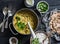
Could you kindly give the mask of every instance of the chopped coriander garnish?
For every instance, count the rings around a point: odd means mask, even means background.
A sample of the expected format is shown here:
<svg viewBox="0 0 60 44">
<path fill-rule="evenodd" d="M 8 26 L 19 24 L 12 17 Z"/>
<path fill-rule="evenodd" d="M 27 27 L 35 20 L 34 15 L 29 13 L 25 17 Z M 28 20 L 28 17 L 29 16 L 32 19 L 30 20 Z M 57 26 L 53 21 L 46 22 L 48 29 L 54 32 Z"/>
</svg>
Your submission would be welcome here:
<svg viewBox="0 0 60 44">
<path fill-rule="evenodd" d="M 49 6 L 46 2 L 39 2 L 38 7 L 38 9 L 41 9 L 38 11 L 42 12 L 46 12 L 48 10 Z"/>
<path fill-rule="evenodd" d="M 17 25 L 20 29 L 24 29 L 25 27 L 25 23 L 23 23 L 19 21 L 18 20 Z"/>
<path fill-rule="evenodd" d="M 32 44 L 39 44 L 39 40 L 40 39 L 36 38 L 32 40 Z"/>
</svg>

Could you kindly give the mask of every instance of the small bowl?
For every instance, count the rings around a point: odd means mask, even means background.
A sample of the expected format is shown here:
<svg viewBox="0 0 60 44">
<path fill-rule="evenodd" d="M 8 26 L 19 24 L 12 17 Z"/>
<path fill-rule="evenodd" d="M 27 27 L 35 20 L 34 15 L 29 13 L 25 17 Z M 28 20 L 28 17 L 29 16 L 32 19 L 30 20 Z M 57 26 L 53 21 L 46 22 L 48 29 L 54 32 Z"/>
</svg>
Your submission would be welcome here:
<svg viewBox="0 0 60 44">
<path fill-rule="evenodd" d="M 18 44 L 18 39 L 16 37 L 12 37 L 9 39 L 9 43 L 12 44 L 12 39 L 15 39 L 16 40 L 16 44 Z"/>
<path fill-rule="evenodd" d="M 46 13 L 49 9 L 49 4 L 45 1 L 39 1 L 37 4 L 36 8 L 40 13 Z M 42 4 L 42 2 L 46 4 L 48 6 L 47 10 L 46 10 L 43 12 L 42 11 L 39 7 L 38 9 L 38 6 L 41 2 Z"/>
<path fill-rule="evenodd" d="M 29 5 L 27 1 L 28 0 L 25 0 L 24 3 L 26 7 L 33 7 L 34 5 L 34 0 L 32 0 L 33 5 Z"/>
<path fill-rule="evenodd" d="M 50 36 L 49 38 L 46 32 L 42 31 L 38 30 L 40 31 L 36 31 L 35 34 L 38 33 L 44 33 L 48 38 L 49 42 L 48 44 L 50 44 Z M 30 44 L 31 44 L 32 39 L 33 41 L 32 35 L 30 39 Z"/>
</svg>

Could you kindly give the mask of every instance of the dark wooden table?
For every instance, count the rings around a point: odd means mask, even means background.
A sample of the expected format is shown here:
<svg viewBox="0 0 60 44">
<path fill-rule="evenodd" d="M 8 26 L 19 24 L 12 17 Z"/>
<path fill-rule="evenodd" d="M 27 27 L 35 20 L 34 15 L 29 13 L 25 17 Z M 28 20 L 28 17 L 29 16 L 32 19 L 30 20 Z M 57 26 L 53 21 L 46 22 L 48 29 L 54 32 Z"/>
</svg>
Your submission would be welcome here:
<svg viewBox="0 0 60 44">
<path fill-rule="evenodd" d="M 31 44 L 29 42 L 30 34 L 28 37 L 26 36 L 19 35 L 19 34 L 15 36 L 15 35 L 12 34 L 9 28 L 8 29 L 4 29 L 6 30 L 2 33 L 1 31 L 0 34 L 0 44 L 9 44 L 9 39 L 10 37 L 14 37 L 14 36 L 18 38 L 20 40 L 23 40 L 19 42 L 21 42 L 21 44 Z M 24 0 L 0 0 L 0 23 L 1 23 L 3 19 L 3 15 L 2 10 L 5 6 L 9 7 L 10 6 L 14 9 L 15 7 L 16 11 L 22 8 L 26 8 L 28 7 L 25 7 L 24 2 Z M 60 0 L 44 0 L 47 1 L 49 4 L 49 11 L 50 11 L 55 8 L 60 8 Z M 53 38 L 51 38 L 51 44 L 60 44 L 60 42 L 58 42 Z M 42 0 L 35 0 L 35 4 L 34 7 L 29 8 L 31 9 L 35 9 L 36 7 L 37 2 Z M 9 24 L 12 20 L 12 17 L 9 17 Z M 35 11 L 39 17 L 40 17 L 40 14 L 36 11 Z M 40 25 L 38 29 L 39 31 L 40 27 Z"/>
</svg>

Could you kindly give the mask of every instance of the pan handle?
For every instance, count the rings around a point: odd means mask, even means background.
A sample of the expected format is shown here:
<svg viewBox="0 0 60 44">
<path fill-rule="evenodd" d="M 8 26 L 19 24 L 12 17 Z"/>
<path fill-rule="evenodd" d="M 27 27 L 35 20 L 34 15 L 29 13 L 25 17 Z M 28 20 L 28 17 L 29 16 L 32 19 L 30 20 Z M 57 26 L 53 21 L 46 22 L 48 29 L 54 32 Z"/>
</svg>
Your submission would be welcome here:
<svg viewBox="0 0 60 44">
<path fill-rule="evenodd" d="M 12 34 L 17 35 L 19 33 L 16 33 L 12 30 L 11 25 L 13 23 L 11 23 L 9 24 L 10 32 L 11 30 Z"/>
</svg>

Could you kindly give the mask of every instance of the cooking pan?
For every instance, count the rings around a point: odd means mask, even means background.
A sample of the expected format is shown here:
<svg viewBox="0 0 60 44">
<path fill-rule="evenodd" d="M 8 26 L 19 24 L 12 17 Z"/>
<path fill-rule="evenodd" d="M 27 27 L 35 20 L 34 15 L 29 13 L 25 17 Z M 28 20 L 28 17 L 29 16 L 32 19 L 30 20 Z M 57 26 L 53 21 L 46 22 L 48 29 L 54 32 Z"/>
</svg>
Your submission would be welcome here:
<svg viewBox="0 0 60 44">
<path fill-rule="evenodd" d="M 36 18 L 35 20 L 37 23 L 36 22 L 36 26 L 34 30 L 34 31 L 37 30 L 37 29 L 39 25 L 39 18 L 37 14 L 31 9 L 25 8 L 18 10 L 14 15 L 13 17 L 14 19 L 14 17 L 16 14 L 17 13 L 21 11 L 28 11 L 33 13 Z M 13 23 L 13 18 L 12 21 L 9 25 L 10 31 L 13 33 L 11 34 L 17 35 L 18 33 L 24 35 L 30 35 L 28 34 L 23 34 L 18 32 L 14 26 Z M 15 33 L 11 27 L 11 23 L 12 24 L 14 29 L 17 33 Z"/>
</svg>

